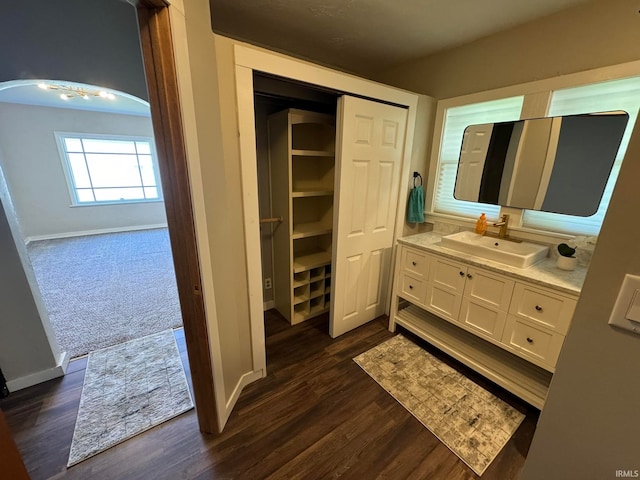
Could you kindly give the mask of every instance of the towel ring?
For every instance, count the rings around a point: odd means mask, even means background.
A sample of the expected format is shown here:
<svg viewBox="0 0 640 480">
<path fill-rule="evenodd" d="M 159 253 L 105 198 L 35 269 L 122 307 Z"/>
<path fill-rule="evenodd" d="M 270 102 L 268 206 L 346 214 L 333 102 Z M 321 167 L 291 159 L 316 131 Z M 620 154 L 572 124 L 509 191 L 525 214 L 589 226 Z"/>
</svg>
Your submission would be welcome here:
<svg viewBox="0 0 640 480">
<path fill-rule="evenodd" d="M 414 189 L 416 186 L 416 182 L 418 178 L 420 181 L 420 186 L 423 186 L 423 179 L 420 173 L 416 171 L 414 171 L 413 174 L 413 183 Z"/>
</svg>

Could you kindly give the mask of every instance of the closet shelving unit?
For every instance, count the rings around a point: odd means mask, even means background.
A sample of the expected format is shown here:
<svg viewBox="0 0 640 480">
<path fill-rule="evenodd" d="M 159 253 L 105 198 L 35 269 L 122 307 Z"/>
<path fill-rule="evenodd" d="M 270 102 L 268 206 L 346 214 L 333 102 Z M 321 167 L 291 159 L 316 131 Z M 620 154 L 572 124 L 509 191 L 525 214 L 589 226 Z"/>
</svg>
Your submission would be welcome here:
<svg viewBox="0 0 640 480">
<path fill-rule="evenodd" d="M 331 268 L 331 252 L 335 163 L 335 116 L 296 109 L 288 109 L 269 116 L 269 147 L 271 171 L 272 201 L 272 211 L 284 220 L 275 230 L 273 239 L 274 249 L 274 284 L 276 309 L 293 325 L 328 311 L 330 300 Z"/>
</svg>

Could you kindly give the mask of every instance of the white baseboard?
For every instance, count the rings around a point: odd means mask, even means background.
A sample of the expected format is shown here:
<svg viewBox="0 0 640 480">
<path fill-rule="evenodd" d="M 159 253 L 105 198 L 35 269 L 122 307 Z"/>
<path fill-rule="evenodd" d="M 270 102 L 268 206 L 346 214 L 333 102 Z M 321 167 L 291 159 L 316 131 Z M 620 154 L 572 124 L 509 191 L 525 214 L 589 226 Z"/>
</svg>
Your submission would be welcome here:
<svg viewBox="0 0 640 480">
<path fill-rule="evenodd" d="M 243 375 L 239 380 L 231 396 L 225 406 L 224 417 L 219 427 L 221 431 L 228 419 L 243 389 L 249 384 L 266 376 L 265 370 L 261 370 L 249 372 Z"/>
<path fill-rule="evenodd" d="M 163 228 L 167 228 L 167 223 L 163 224 L 159 224 L 119 227 L 72 232 L 66 232 L 55 234 L 30 236 L 25 238 L 25 243 L 28 244 L 34 241 L 68 238 L 83 236 L 122 232 L 143 230 Z"/>
<path fill-rule="evenodd" d="M 275 302 L 274 300 L 270 300 L 270 301 L 263 302 L 263 311 L 266 311 L 275 308 Z"/>
<path fill-rule="evenodd" d="M 7 381 L 7 387 L 10 392 L 18 391 L 49 380 L 63 376 L 66 372 L 70 358 L 67 352 L 63 352 L 59 357 L 57 366 L 52 368 L 41 371 L 19 378 Z"/>
</svg>

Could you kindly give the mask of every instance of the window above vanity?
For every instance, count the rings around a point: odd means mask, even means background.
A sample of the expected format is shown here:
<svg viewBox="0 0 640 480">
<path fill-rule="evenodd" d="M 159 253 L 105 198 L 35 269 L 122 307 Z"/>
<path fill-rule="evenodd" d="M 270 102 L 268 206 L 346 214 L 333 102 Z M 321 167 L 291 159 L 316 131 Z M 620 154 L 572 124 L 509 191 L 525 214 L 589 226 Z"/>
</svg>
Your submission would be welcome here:
<svg viewBox="0 0 640 480">
<path fill-rule="evenodd" d="M 575 235 L 598 235 L 640 106 L 640 75 L 594 83 L 593 76 L 560 77 L 514 87 L 439 101 L 433 147 L 425 202 L 427 221 L 433 222 L 439 218 L 468 227 L 483 212 L 491 219 L 497 219 L 507 212 L 511 217 L 511 228 L 516 235 L 549 243 L 558 238 Z M 569 190 L 555 189 L 559 195 L 552 210 L 560 211 L 558 198 L 562 204 L 562 195 L 572 195 L 565 203 L 574 204 L 571 215 L 541 211 L 543 197 L 539 198 L 538 206 L 533 205 L 529 208 L 509 208 L 503 196 L 498 205 L 483 203 L 481 194 L 476 201 L 466 201 L 456 185 L 456 179 L 465 130 L 472 125 L 491 125 L 509 122 L 521 129 L 524 125 L 519 119 L 546 118 L 549 122 L 547 136 L 554 134 L 551 117 L 577 118 L 594 117 L 588 114 L 598 112 L 625 112 L 628 116 L 627 126 L 619 130 L 619 138 L 612 143 L 620 144 L 607 149 L 613 151 L 612 168 L 602 169 L 598 167 L 591 169 L 593 189 L 598 197 L 595 203 L 595 213 L 581 212 L 578 203 L 588 203 L 576 200 Z M 527 188 L 520 186 L 516 195 L 523 194 L 534 183 L 529 173 L 523 176 Z M 576 179 L 584 180 L 587 169 L 574 167 Z M 551 170 L 547 168 L 547 181 L 550 177 Z M 549 149 L 543 147 L 544 153 L 548 156 Z M 560 127 L 556 125 L 555 134 L 559 133 Z M 514 96 L 519 91 L 524 94 Z"/>
</svg>

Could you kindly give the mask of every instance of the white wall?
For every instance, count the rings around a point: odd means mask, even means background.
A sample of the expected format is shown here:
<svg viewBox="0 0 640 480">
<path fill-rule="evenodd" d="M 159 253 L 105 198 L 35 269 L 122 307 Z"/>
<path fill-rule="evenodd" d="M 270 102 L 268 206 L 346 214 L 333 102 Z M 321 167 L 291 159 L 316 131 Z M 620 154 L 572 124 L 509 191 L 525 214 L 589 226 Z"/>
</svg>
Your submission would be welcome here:
<svg viewBox="0 0 640 480">
<path fill-rule="evenodd" d="M 12 391 L 62 375 L 68 361 L 65 354 L 61 354 L 53 336 L 45 309 L 39 301 L 39 297 L 32 294 L 31 287 L 37 288 L 32 270 L 29 265 L 24 244 L 14 240 L 20 238 L 19 226 L 11 219 L 15 217 L 2 172 L 0 167 L 0 262 L 2 274 L 0 278 L 0 366 L 7 380 L 8 388 Z"/>
<path fill-rule="evenodd" d="M 147 226 L 167 225 L 163 202 L 135 203 L 126 204 L 72 207 L 70 196 L 55 138 L 54 132 L 90 133 L 154 137 L 150 117 L 114 114 L 6 103 L 0 103 L 0 146 L 4 154 L 2 164 L 23 235 L 27 238 L 49 238 L 94 231 L 126 229 Z"/>
</svg>

